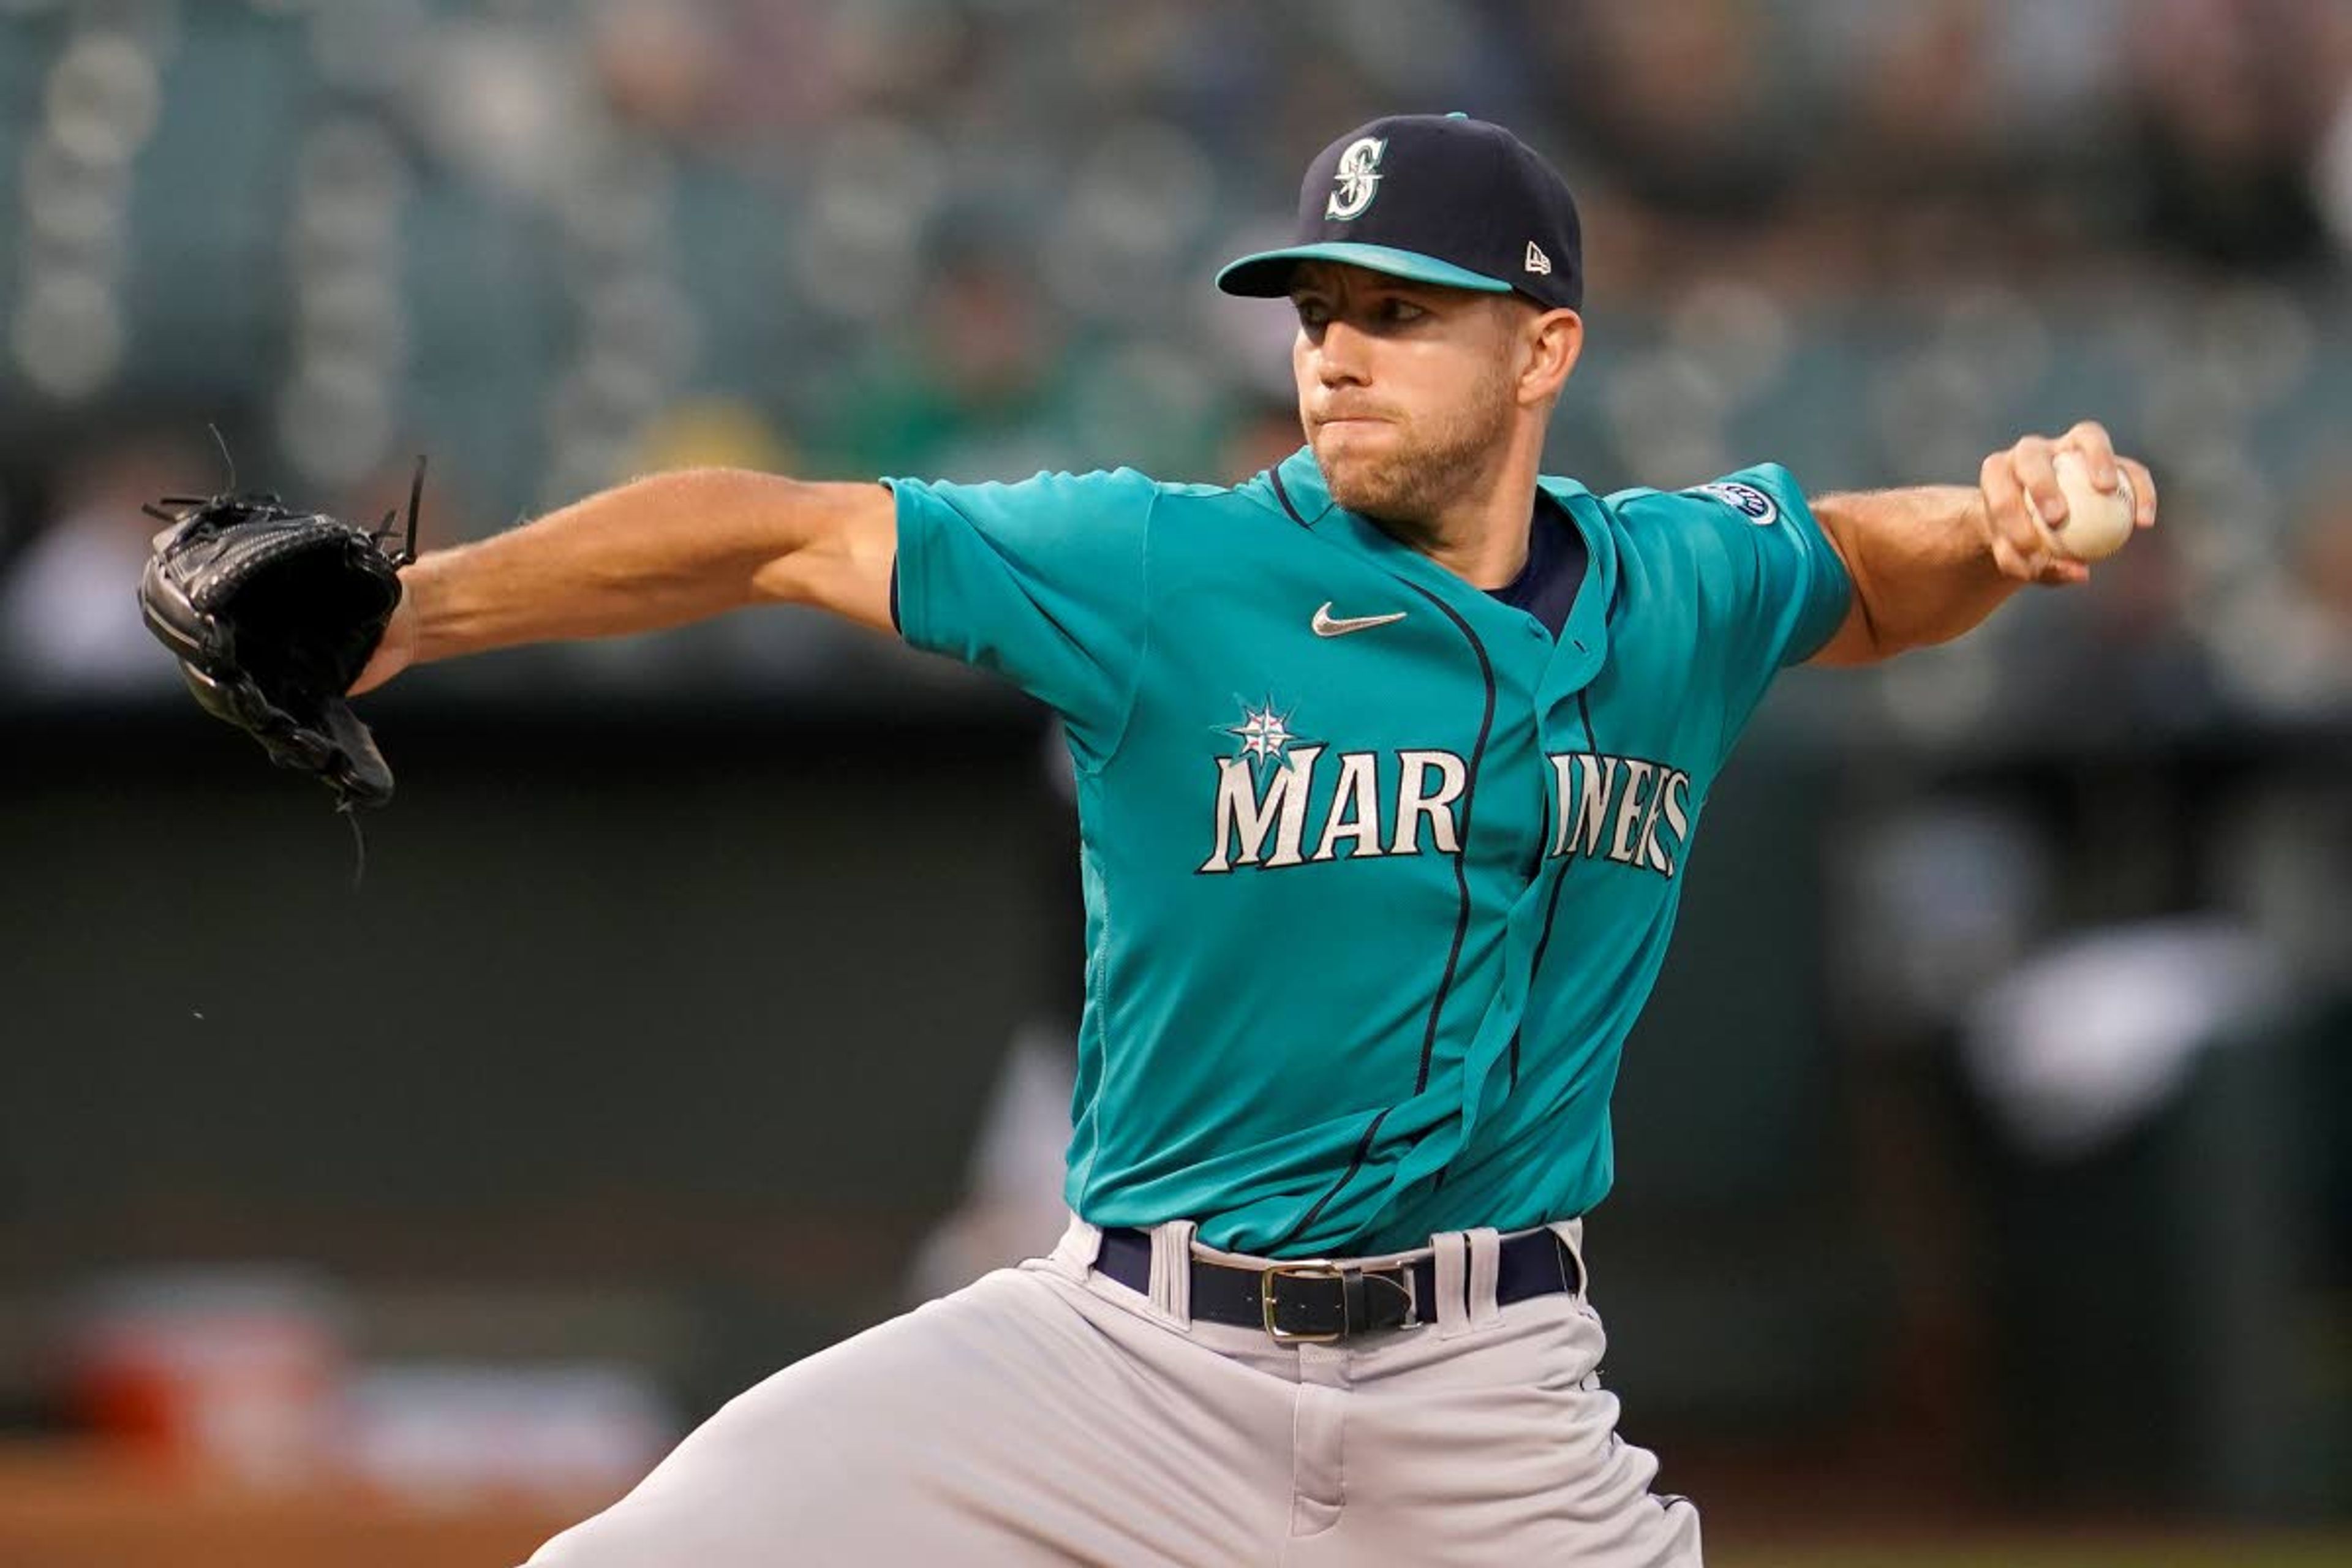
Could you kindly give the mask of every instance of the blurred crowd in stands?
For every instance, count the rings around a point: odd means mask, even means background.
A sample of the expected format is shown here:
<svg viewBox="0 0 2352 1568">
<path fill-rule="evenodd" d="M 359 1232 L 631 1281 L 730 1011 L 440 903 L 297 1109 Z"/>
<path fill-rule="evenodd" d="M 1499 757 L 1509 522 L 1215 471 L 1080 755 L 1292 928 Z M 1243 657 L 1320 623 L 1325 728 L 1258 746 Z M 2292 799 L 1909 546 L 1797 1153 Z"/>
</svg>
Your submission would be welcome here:
<svg viewBox="0 0 2352 1568">
<path fill-rule="evenodd" d="M 1132 463 L 1171 478 L 1238 479 L 1294 445 L 1283 308 L 1223 300 L 1207 284 L 1214 262 L 1284 227 L 1303 162 L 1339 132 L 1382 111 L 1460 109 L 1509 124 L 1567 171 L 1586 218 L 1591 351 L 1558 424 L 1552 461 L 1599 487 L 1685 484 L 1773 458 L 1817 489 L 1972 477 L 1978 457 L 2022 431 L 2100 416 L 2157 468 L 2168 526 L 2104 570 L 2090 595 L 2006 616 L 1992 634 L 1870 678 L 1864 710 L 1932 742 L 2000 719 L 2064 733 L 2352 711 L 2352 8 L 2334 0 L 601 0 L 0 1 L 0 665 L 23 688 L 101 693 L 170 681 L 127 607 L 148 530 L 136 500 L 226 482 L 216 426 L 244 482 L 371 515 L 397 501 L 409 453 L 434 453 L 433 540 L 476 534 L 649 467 L 730 460 L 833 478 L 901 472 L 974 479 Z M 750 661 L 867 659 L 820 633 L 710 642 L 698 677 Z"/>
</svg>

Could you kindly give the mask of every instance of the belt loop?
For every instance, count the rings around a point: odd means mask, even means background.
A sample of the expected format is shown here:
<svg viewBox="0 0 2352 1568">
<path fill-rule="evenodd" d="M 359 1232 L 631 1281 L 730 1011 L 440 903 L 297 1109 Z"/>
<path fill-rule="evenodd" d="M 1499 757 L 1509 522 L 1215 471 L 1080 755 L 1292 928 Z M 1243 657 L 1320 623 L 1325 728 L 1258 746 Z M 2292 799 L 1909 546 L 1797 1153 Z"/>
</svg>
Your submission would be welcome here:
<svg viewBox="0 0 2352 1568">
<path fill-rule="evenodd" d="M 1098 1258 L 1101 1241 L 1101 1230 L 1072 1213 L 1063 1235 L 1048 1257 L 1048 1261 L 1057 1271 L 1082 1284 Z"/>
<path fill-rule="evenodd" d="M 1191 1327 L 1190 1287 L 1192 1241 L 1197 1228 L 1193 1221 L 1181 1220 L 1164 1223 L 1152 1228 L 1150 1298 L 1152 1308 L 1180 1328 Z"/>
<path fill-rule="evenodd" d="M 1500 1232 L 1491 1227 L 1477 1227 L 1465 1233 L 1468 1254 L 1467 1279 L 1465 1288 L 1469 1321 L 1475 1328 L 1498 1320 L 1500 1309 L 1496 1297 L 1500 1266 Z"/>
<path fill-rule="evenodd" d="M 1583 1225 L 1581 1215 L 1570 1219 L 1551 1222 L 1548 1227 L 1566 1249 L 1574 1265 L 1575 1274 L 1573 1279 L 1563 1279 L 1580 1301 L 1590 1293 L 1590 1272 L 1582 1252 Z"/>
<path fill-rule="evenodd" d="M 1449 1339 L 1467 1331 L 1470 1326 L 1466 1296 L 1469 1265 L 1469 1238 L 1461 1232 L 1441 1232 L 1432 1237 L 1435 1301 L 1417 1304 L 1423 1321 L 1436 1324 L 1436 1338 Z"/>
</svg>

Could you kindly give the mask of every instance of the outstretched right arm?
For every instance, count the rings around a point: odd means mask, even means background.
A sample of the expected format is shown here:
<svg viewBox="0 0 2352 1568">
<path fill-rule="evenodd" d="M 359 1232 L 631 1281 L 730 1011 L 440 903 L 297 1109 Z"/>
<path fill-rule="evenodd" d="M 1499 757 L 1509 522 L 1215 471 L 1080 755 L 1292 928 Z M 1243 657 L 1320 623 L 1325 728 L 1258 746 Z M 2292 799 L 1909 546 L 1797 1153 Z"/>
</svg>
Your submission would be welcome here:
<svg viewBox="0 0 2352 1568">
<path fill-rule="evenodd" d="M 404 593 L 374 656 L 352 689 L 354 695 L 383 683 L 413 664 L 521 644 L 656 631 L 757 604 L 809 604 L 879 630 L 891 628 L 890 580 L 896 548 L 896 508 L 890 489 L 871 483 L 810 483 L 741 469 L 701 468 L 656 474 L 604 490 L 533 521 L 478 542 L 425 554 L 402 573 Z"/>
</svg>

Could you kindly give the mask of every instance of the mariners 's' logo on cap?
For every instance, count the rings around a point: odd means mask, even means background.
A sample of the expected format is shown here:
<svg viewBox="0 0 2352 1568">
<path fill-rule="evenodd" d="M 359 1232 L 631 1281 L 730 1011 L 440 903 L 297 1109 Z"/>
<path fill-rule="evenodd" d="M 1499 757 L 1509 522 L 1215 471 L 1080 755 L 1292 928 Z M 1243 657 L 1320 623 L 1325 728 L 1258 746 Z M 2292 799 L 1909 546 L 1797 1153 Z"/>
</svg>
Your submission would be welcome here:
<svg viewBox="0 0 2352 1568">
<path fill-rule="evenodd" d="M 1334 190 L 1327 204 L 1326 214 L 1328 218 L 1346 220 L 1360 216 L 1371 204 L 1382 176 L 1379 166 L 1385 149 L 1385 138 L 1363 137 L 1349 144 L 1341 154 L 1334 178 Z"/>
</svg>

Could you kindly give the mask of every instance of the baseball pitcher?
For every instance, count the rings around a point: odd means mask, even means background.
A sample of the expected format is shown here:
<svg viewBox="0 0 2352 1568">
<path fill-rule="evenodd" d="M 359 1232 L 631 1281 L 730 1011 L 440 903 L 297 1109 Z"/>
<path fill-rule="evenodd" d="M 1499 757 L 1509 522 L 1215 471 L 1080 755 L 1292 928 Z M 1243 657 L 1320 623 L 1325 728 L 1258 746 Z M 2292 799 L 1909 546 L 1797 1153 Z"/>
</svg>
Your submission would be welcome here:
<svg viewBox="0 0 2352 1568">
<path fill-rule="evenodd" d="M 2060 550 L 2062 453 L 2154 522 L 2151 479 L 2093 423 L 1988 457 L 1974 485 L 1814 497 L 1769 463 L 1684 491 L 1602 494 L 1538 470 L 1547 426 L 1582 347 L 1580 219 L 1561 179 L 1504 128 L 1457 116 L 1402 116 L 1342 135 L 1307 171 L 1294 244 L 1225 267 L 1220 288 L 1290 303 L 1302 450 L 1236 487 L 1167 482 L 1127 469 L 993 484 L 815 484 L 738 470 L 669 472 L 616 487 L 492 539 L 415 560 L 356 692 L 421 662 L 543 639 L 640 633 L 756 604 L 813 605 L 997 673 L 1054 708 L 1066 725 L 1082 826 L 1087 993 L 1066 1191 L 1073 1219 L 1055 1250 L 786 1369 L 724 1407 L 624 1500 L 545 1545 L 543 1568 L 761 1568 L 788 1563 L 1697 1564 L 1696 1510 L 1652 1489 L 1656 1459 L 1618 1437 L 1580 1223 L 1612 1187 L 1611 1098 L 1622 1046 L 1657 975 L 1710 795 L 1732 746 L 1780 668 L 1864 663 L 1964 634 L 2025 583 L 2080 584 L 2088 568 Z"/>
</svg>

